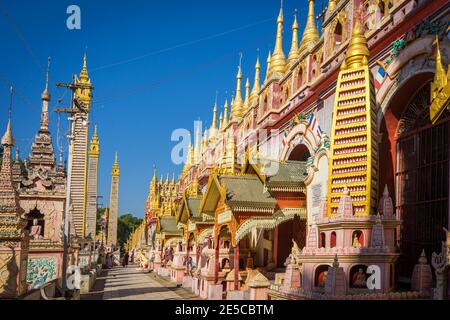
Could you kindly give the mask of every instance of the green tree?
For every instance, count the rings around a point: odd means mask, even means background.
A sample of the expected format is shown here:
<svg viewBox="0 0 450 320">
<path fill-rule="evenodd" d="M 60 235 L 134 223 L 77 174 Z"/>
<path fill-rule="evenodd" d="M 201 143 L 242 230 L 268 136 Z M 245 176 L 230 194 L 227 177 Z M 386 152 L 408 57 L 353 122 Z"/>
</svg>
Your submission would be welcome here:
<svg viewBox="0 0 450 320">
<path fill-rule="evenodd" d="M 127 214 L 120 216 L 118 222 L 118 240 L 120 247 L 124 250 L 125 245 L 131 234 L 134 230 L 142 224 L 143 220 L 139 218 L 135 217 L 131 214 Z"/>
</svg>

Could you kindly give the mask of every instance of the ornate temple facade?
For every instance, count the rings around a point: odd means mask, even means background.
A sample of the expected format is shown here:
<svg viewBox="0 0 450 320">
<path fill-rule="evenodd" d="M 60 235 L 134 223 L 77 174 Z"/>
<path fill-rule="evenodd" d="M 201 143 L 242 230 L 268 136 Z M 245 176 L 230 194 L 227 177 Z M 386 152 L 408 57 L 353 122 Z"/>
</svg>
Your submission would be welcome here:
<svg viewBox="0 0 450 320">
<path fill-rule="evenodd" d="M 61 152 L 57 163 L 50 128 L 49 105 L 51 101 L 51 95 L 49 89 L 49 71 L 47 71 L 45 88 L 41 96 L 42 103 L 39 127 L 27 159 L 21 161 L 17 147 L 15 159 L 11 156 L 14 143 L 10 121 L 2 142 L 4 150 L 1 175 L 0 233 L 0 298 L 15 298 L 55 280 L 60 281 L 63 274 L 64 244 L 64 229 L 67 192 L 67 172 Z M 77 178 L 82 172 L 75 168 L 86 170 L 83 154 L 87 151 L 87 145 L 81 141 L 87 138 L 87 110 L 83 110 L 90 102 L 90 92 L 92 88 L 87 73 L 86 58 L 79 78 L 75 77 L 76 88 L 74 103 L 83 114 L 73 114 L 75 122 L 74 151 L 72 164 L 75 188 L 74 195 L 71 199 L 72 217 L 69 221 L 69 230 L 72 239 L 68 245 L 68 267 L 79 267 L 89 275 L 91 270 L 96 264 L 93 259 L 98 258 L 98 249 L 94 252 L 93 240 L 95 240 L 96 230 L 99 141 L 96 130 L 93 136 L 90 147 L 89 184 L 87 175 L 83 172 L 82 195 L 77 195 Z M 83 206 L 83 214 L 77 218 L 77 201 L 82 198 L 84 202 Z M 83 229 L 89 230 L 89 234 L 83 235 L 79 232 Z M 86 135 L 78 136 L 81 131 L 76 128 L 85 130 Z M 78 225 L 81 220 L 85 226 Z"/>
<path fill-rule="evenodd" d="M 192 290 L 203 298 L 310 299 L 357 299 L 364 296 L 373 299 L 448 298 L 449 169 L 449 74 L 445 67 L 450 61 L 449 19 L 450 8 L 445 0 L 330 0 L 317 28 L 314 0 L 309 0 L 307 19 L 300 41 L 297 17 L 292 22 L 292 37 L 288 54 L 284 52 L 286 22 L 282 8 L 277 19 L 275 48 L 268 56 L 264 78 L 260 59 L 256 62 L 253 84 L 243 80 L 242 67 L 238 67 L 235 95 L 230 104 L 226 101 L 218 118 L 218 104 L 213 107 L 212 126 L 203 132 L 197 131 L 178 182 L 157 180 L 155 171 L 147 199 L 145 225 L 130 238 L 129 248 L 140 252 L 142 265 Z"/>
</svg>

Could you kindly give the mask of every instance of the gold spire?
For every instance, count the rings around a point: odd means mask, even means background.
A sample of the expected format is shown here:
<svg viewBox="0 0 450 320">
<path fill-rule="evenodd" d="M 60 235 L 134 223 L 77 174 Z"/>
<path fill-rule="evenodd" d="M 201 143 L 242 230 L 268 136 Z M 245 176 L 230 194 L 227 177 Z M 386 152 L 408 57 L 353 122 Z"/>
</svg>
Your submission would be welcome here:
<svg viewBox="0 0 450 320">
<path fill-rule="evenodd" d="M 295 14 L 294 17 L 294 22 L 292 28 L 292 43 L 290 52 L 288 58 L 288 63 L 292 63 L 294 61 L 299 58 L 298 36 L 298 32 L 299 26 L 297 20 L 297 14 Z"/>
<path fill-rule="evenodd" d="M 283 13 L 283 9 L 281 6 L 279 15 L 277 21 L 277 31 L 276 42 L 274 52 L 271 58 L 270 69 L 269 74 L 285 74 L 287 65 L 286 58 L 283 49 L 283 28 L 284 20 Z"/>
<path fill-rule="evenodd" d="M 265 78 L 265 80 L 268 80 L 270 78 L 271 74 L 271 63 L 272 57 L 271 52 L 270 50 L 268 55 L 267 62 L 267 68 Z"/>
<path fill-rule="evenodd" d="M 115 177 L 119 177 L 120 175 L 120 170 L 118 160 L 118 154 L 116 151 L 115 156 L 115 160 L 112 170 L 112 176 Z"/>
<path fill-rule="evenodd" d="M 344 62 L 342 65 L 342 69 L 353 68 L 357 68 L 368 64 L 369 52 L 368 46 L 367 44 L 367 40 L 365 36 L 359 19 L 357 19 L 353 30 L 352 37 L 349 44 L 346 57 Z"/>
<path fill-rule="evenodd" d="M 94 157 L 98 157 L 100 154 L 100 149 L 99 140 L 97 132 L 97 126 L 95 126 L 94 129 L 94 133 L 91 140 L 90 145 L 90 147 L 89 156 Z"/>
<path fill-rule="evenodd" d="M 260 83 L 260 71 L 261 67 L 259 57 L 259 50 L 257 60 L 255 67 L 255 75 L 253 87 L 252 91 L 250 95 L 250 101 L 251 105 L 257 104 L 258 103 L 259 93 L 261 88 Z"/>
<path fill-rule="evenodd" d="M 215 102 L 213 110 L 213 118 L 212 123 L 210 129 L 210 133 L 209 140 L 211 143 L 215 143 L 217 136 L 217 105 Z"/>
<path fill-rule="evenodd" d="M 223 126 L 223 130 L 225 130 L 228 125 L 229 121 L 229 107 L 228 100 L 227 98 L 224 106 L 224 111 Z"/>
<path fill-rule="evenodd" d="M 208 138 L 207 135 L 207 130 L 206 128 L 203 136 L 202 139 L 202 152 L 205 152 L 207 145 Z"/>
<path fill-rule="evenodd" d="M 315 22 L 314 5 L 314 0 L 309 0 L 309 7 L 306 27 L 305 28 L 300 46 L 299 54 L 300 52 L 300 54 L 307 50 L 311 49 L 317 42 L 319 40 L 319 36 Z"/>
<path fill-rule="evenodd" d="M 219 131 L 220 133 L 223 129 L 223 116 L 221 111 L 219 118 Z"/>
<path fill-rule="evenodd" d="M 86 82 L 89 80 L 89 76 L 87 68 L 87 57 L 85 52 L 83 60 L 83 66 L 80 75 L 80 80 Z"/>
<path fill-rule="evenodd" d="M 157 169 L 155 165 L 154 168 L 154 170 L 153 177 L 151 182 L 152 190 L 156 191 L 156 187 L 158 183 L 157 173 Z"/>
<path fill-rule="evenodd" d="M 436 59 L 436 68 L 434 80 L 431 84 L 431 95 L 430 118 L 433 124 L 437 122 L 442 114 L 447 108 L 450 102 L 450 66 L 448 69 L 448 73 L 447 75 L 443 65 L 441 53 L 439 43 L 438 37 L 436 37 L 437 52 Z"/>
<path fill-rule="evenodd" d="M 76 89 L 76 95 L 75 93 L 76 98 L 82 102 L 85 106 L 86 109 L 89 110 L 91 102 L 91 81 L 89 78 L 87 67 L 87 62 L 86 53 L 84 56 L 83 62 L 83 66 L 78 79 L 76 79 L 76 84 L 80 86 L 80 87 Z"/>
<path fill-rule="evenodd" d="M 334 0 L 330 0 L 328 6 L 326 16 L 327 18 L 333 13 L 336 8 L 336 1 Z"/>
<path fill-rule="evenodd" d="M 237 79 L 236 96 L 233 104 L 232 105 L 231 115 L 231 119 L 234 120 L 242 117 L 243 107 L 243 102 L 241 88 L 242 80 L 242 76 L 241 63 L 238 68 Z"/>
<path fill-rule="evenodd" d="M 248 111 L 250 106 L 250 82 L 248 78 L 247 77 L 246 84 L 246 91 L 245 98 L 243 106 L 243 109 L 244 113 Z"/>
</svg>

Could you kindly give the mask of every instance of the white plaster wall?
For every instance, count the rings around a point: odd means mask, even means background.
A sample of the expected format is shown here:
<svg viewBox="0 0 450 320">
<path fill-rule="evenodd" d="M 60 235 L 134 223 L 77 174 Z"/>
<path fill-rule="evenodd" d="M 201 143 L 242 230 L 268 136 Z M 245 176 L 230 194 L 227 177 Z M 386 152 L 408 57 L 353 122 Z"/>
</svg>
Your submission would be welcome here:
<svg viewBox="0 0 450 320">
<path fill-rule="evenodd" d="M 328 184 L 328 158 L 322 155 L 318 162 L 318 171 L 315 172 L 312 182 L 307 186 L 307 201 L 308 223 L 310 226 L 316 222 L 316 217 L 321 213 L 322 205 L 323 200 L 325 200 L 327 196 Z"/>
</svg>

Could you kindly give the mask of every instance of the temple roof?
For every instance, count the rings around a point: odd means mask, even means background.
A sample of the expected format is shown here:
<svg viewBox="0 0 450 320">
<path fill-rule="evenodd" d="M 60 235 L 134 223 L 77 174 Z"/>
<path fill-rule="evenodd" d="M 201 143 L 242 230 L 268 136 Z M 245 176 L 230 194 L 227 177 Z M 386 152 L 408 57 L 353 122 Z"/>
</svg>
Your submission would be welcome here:
<svg viewBox="0 0 450 320">
<path fill-rule="evenodd" d="M 266 191 L 264 186 L 260 179 L 256 176 L 223 176 L 219 178 L 225 189 L 226 187 L 227 197 L 226 202 L 232 206 L 246 203 L 266 207 L 275 207 L 277 203 L 275 199 Z"/>
<path fill-rule="evenodd" d="M 307 166 L 306 162 L 294 161 L 287 161 L 283 162 L 278 162 L 278 169 L 276 174 L 272 176 L 268 176 L 267 183 L 268 185 L 273 184 L 287 184 L 291 185 L 294 184 L 303 185 L 307 175 Z"/>
<path fill-rule="evenodd" d="M 158 222 L 159 226 L 159 233 L 176 234 L 180 234 L 181 232 L 177 227 L 175 217 L 161 217 Z"/>
</svg>

